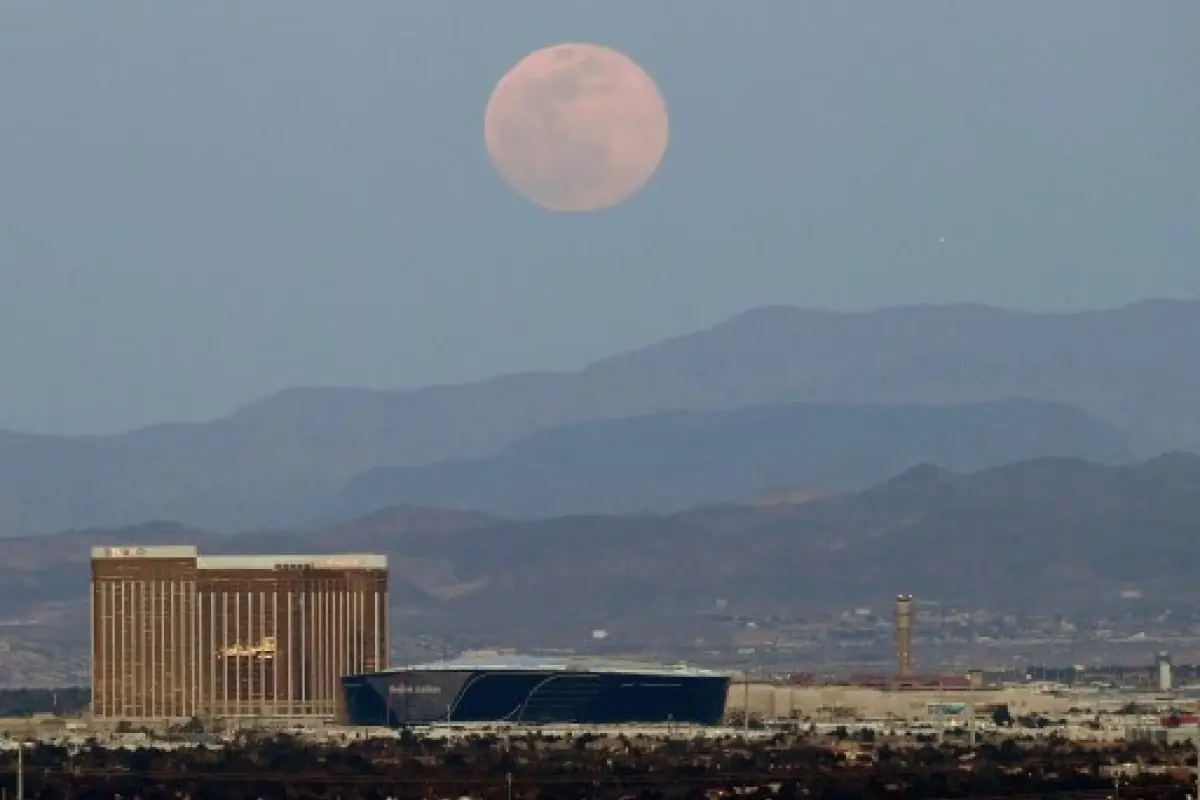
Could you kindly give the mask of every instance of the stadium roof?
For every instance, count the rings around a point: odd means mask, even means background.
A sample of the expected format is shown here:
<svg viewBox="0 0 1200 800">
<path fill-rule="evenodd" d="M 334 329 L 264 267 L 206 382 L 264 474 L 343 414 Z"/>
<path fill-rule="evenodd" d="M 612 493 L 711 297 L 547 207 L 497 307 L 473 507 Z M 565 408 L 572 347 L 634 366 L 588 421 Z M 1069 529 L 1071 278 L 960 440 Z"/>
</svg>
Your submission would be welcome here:
<svg viewBox="0 0 1200 800">
<path fill-rule="evenodd" d="M 467 653 L 452 659 L 423 664 L 392 668 L 387 672 L 422 671 L 456 671 L 479 670 L 506 671 L 571 671 L 614 672 L 637 674 L 691 676 L 695 677 L 704 676 L 724 677 L 728 673 L 683 665 L 666 665 L 626 660 L 619 660 L 580 656 L 545 656 L 487 653 Z"/>
</svg>

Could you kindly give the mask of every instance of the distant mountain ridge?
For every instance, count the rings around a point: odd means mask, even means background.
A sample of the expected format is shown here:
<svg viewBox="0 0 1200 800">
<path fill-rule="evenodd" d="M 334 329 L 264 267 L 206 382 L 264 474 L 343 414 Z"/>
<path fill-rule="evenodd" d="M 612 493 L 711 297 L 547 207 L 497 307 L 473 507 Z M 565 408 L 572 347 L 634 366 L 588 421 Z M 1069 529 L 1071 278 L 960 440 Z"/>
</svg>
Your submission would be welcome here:
<svg viewBox="0 0 1200 800">
<path fill-rule="evenodd" d="M 749 501 L 765 487 L 799 480 L 841 490 L 863 488 L 925 460 L 956 470 L 969 471 L 1043 455 L 1073 456 L 1106 463 L 1127 460 L 1131 454 L 1119 432 L 1073 408 L 1054 403 L 1017 400 L 956 406 L 910 406 L 800 403 L 716 411 L 674 411 L 570 425 L 530 434 L 488 459 L 445 462 L 422 467 L 376 468 L 350 482 L 330 517 L 346 519 L 396 503 L 479 510 L 508 517 L 533 518 L 567 515 L 675 511 L 702 504 Z"/>
<path fill-rule="evenodd" d="M 705 507 L 679 513 L 572 516 L 525 522 L 470 513 L 414 508 L 388 509 L 359 520 L 320 530 L 223 536 L 162 522 L 128 529 L 79 531 L 13 540 L 0 549 L 0 602 L 7 614 L 60 628 L 85 647 L 88 546 L 108 544 L 193 543 L 206 552 L 382 552 L 389 556 L 394 610 L 406 630 L 441 635 L 471 632 L 499 641 L 522 635 L 551 647 L 596 626 L 615 630 L 635 628 L 648 637 L 675 640 L 701 625 L 718 597 L 738 614 L 792 615 L 875 604 L 902 586 L 927 601 L 962 607 L 1062 614 L 1122 605 L 1122 590 L 1135 586 L 1147 602 L 1196 608 L 1193 567 L 1200 543 L 1200 456 L 1175 452 L 1143 463 L 1111 466 L 1067 458 L 1041 458 L 967 474 L 922 464 L 868 489 L 794 504 Z"/>
<path fill-rule="evenodd" d="M 410 466 L 490 456 L 525 435 L 562 425 L 670 410 L 724 410 L 775 403 L 961 404 L 1024 397 L 1074 405 L 1119 428 L 1139 455 L 1200 446 L 1200 363 L 1189 356 L 1200 335 L 1200 301 L 1148 301 L 1109 311 L 1037 314 L 966 305 L 904 307 L 849 313 L 771 307 L 747 312 L 706 330 L 605 359 L 577 373 L 507 376 L 479 383 L 404 391 L 324 388 L 287 390 L 212 423 L 158 426 L 116 436 L 90 437 L 0 435 L 0 536 L 168 518 L 222 530 L 291 525 L 333 498 L 356 475 L 380 466 Z"/>
</svg>

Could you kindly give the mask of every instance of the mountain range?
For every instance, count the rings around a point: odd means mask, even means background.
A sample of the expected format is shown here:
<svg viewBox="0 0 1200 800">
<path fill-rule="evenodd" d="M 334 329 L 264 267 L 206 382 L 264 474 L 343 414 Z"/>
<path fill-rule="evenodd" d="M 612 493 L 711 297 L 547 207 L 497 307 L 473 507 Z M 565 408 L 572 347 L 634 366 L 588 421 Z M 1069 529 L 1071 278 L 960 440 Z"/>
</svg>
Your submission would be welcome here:
<svg viewBox="0 0 1200 800">
<path fill-rule="evenodd" d="M 971 471 L 1050 453 L 1116 463 L 1131 456 L 1120 432 L 1069 406 L 1039 401 L 1005 401 L 951 406 L 844 404 L 789 404 L 720 411 L 675 411 L 562 426 L 523 437 L 491 458 L 440 462 L 429 466 L 376 468 L 351 481 L 334 506 L 332 516 L 346 520 L 389 505 L 406 504 L 478 510 L 504 516 L 525 518 L 648 511 L 669 512 L 707 504 L 747 501 L 772 485 L 801 482 L 838 490 L 862 489 L 920 463 L 932 462 L 953 470 Z"/>
<path fill-rule="evenodd" d="M 951 406 L 1023 398 L 1069 405 L 1117 429 L 1135 455 L 1200 447 L 1200 363 L 1188 356 L 1200 335 L 1200 301 L 1148 301 L 1109 311 L 1037 314 L 970 305 L 903 307 L 856 313 L 773 307 L 749 311 L 712 328 L 598 362 L 577 373 L 512 375 L 478 383 L 400 391 L 330 388 L 292 388 L 211 423 L 161 425 L 115 436 L 62 437 L 0 432 L 0 535 L 9 536 L 93 525 L 119 526 L 162 518 L 224 531 L 261 527 L 286 527 L 323 518 L 370 480 L 371 469 L 428 466 L 441 462 L 513 457 L 500 451 L 528 436 L 563 426 L 672 411 L 727 411 L 790 403 Z M 775 482 L 837 482 L 828 475 L 763 476 Z M 721 485 L 719 497 L 740 497 L 748 486 Z M 459 487 L 438 486 L 437 497 L 454 497 Z M 1095 455 L 1093 451 L 1064 453 L 1047 448 L 1041 455 Z M 462 464 L 436 468 L 461 477 Z M 638 497 L 635 501 L 653 508 L 660 500 Z M 990 463 L 982 451 L 971 465 Z M 480 490 L 463 484 L 464 497 Z M 559 431 L 567 441 L 579 431 Z M 879 474 L 864 469 L 864 481 Z M 723 452 L 706 454 L 720 462 Z"/>
<path fill-rule="evenodd" d="M 791 615 L 879 603 L 899 590 L 912 591 L 926 601 L 973 608 L 1068 612 L 1122 602 L 1122 592 L 1135 587 L 1147 601 L 1186 605 L 1194 598 L 1192 559 L 1200 529 L 1200 457 L 1176 452 L 1132 465 L 1100 465 L 1077 459 L 1039 458 L 967 474 L 921 464 L 866 490 L 768 504 L 711 506 L 677 513 L 571 516 L 532 521 L 507 520 L 473 512 L 407 508 L 385 509 L 353 522 L 315 531 L 221 535 L 164 523 L 114 530 L 88 530 L 10 540 L 0 552 L 0 604 L 9 616 L 44 625 L 69 627 L 80 648 L 86 641 L 87 561 L 91 545 L 193 543 L 206 552 L 382 552 L 389 555 L 394 611 L 402 629 L 442 635 L 470 633 L 505 642 L 532 630 L 540 643 L 563 642 L 593 627 L 636 627 L 661 641 L 679 637 L 723 599 L 733 614 Z"/>
</svg>

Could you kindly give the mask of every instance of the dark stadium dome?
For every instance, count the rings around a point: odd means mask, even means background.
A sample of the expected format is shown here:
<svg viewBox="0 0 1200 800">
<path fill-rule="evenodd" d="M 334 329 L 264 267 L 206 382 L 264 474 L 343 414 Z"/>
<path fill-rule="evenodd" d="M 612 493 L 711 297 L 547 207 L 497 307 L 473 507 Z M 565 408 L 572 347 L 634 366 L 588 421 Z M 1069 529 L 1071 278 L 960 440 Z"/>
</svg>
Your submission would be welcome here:
<svg viewBox="0 0 1200 800">
<path fill-rule="evenodd" d="M 355 726 L 395 726 L 458 723 L 562 724 L 601 724 L 668 723 L 716 725 L 722 721 L 730 678 L 725 673 L 683 666 L 665 666 L 575 658 L 490 655 L 465 655 L 457 659 L 344 677 L 342 681 L 344 721 Z"/>
</svg>

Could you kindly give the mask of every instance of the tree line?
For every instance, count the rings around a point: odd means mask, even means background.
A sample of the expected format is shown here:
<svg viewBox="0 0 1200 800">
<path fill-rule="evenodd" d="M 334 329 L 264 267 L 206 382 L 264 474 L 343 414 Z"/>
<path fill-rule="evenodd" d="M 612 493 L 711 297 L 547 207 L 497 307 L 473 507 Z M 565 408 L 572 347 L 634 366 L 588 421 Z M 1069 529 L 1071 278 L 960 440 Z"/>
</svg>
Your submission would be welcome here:
<svg viewBox="0 0 1200 800">
<path fill-rule="evenodd" d="M 1028 745 L 1009 740 L 974 747 L 926 745 L 908 748 L 857 745 L 855 752 L 842 752 L 829 737 L 814 739 L 784 735 L 761 741 L 726 739 L 666 740 L 652 737 L 546 736 L 530 732 L 517 736 L 483 735 L 450 741 L 418 737 L 407 731 L 398 738 L 312 744 L 290 737 L 244 736 L 216 747 L 174 749 L 109 749 L 94 741 L 74 748 L 48 744 L 29 745 L 24 754 L 24 789 L 29 799 L 112 798 L 219 800 L 377 800 L 425 797 L 554 798 L 695 800 L 751 791 L 759 798 L 891 798 L 1045 796 L 1103 797 L 1119 789 L 1121 797 L 1181 799 L 1195 786 L 1187 767 L 1194 750 L 1142 744 L 1119 748 L 1088 748 L 1061 742 Z M 11 751 L 0 754 L 0 793 L 15 797 L 16 755 Z M 1126 762 L 1175 771 L 1114 780 L 1106 769 Z"/>
</svg>

